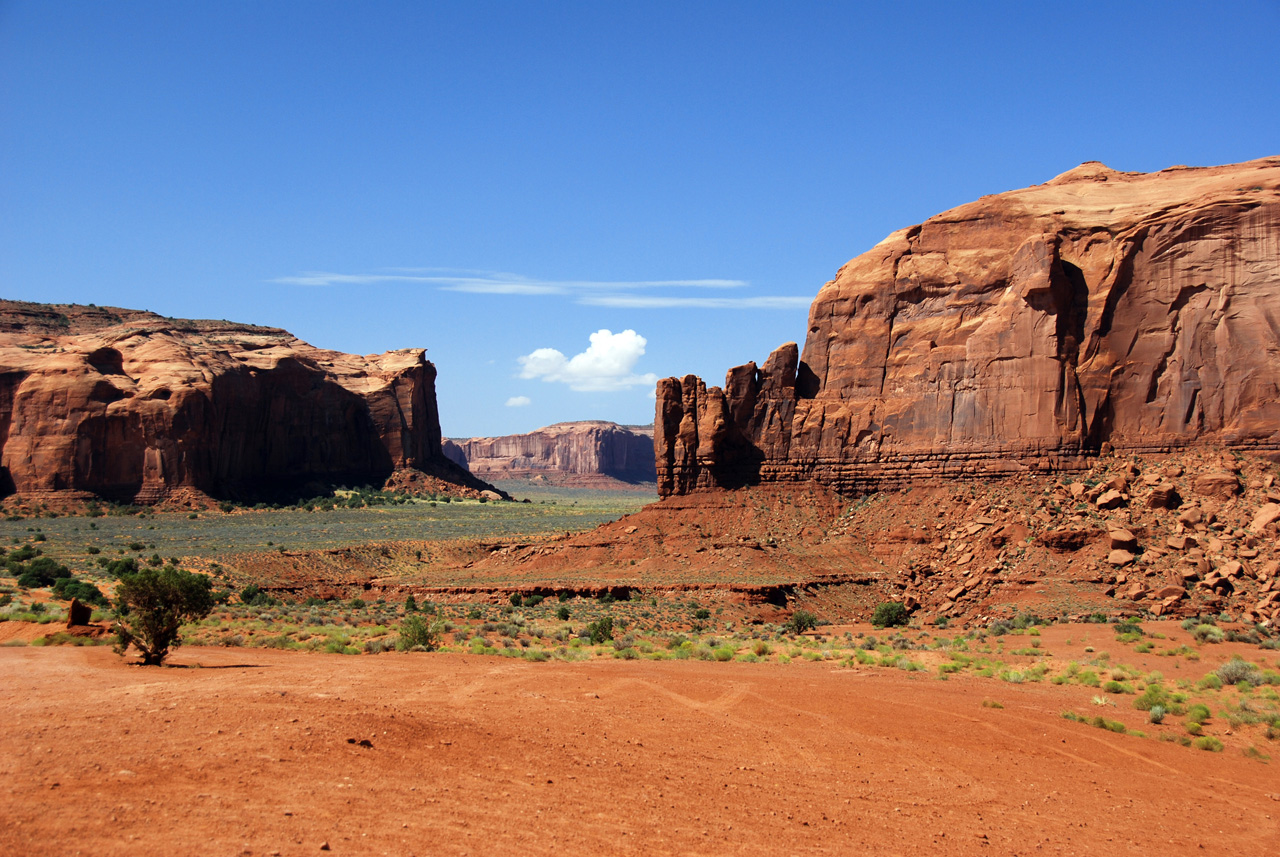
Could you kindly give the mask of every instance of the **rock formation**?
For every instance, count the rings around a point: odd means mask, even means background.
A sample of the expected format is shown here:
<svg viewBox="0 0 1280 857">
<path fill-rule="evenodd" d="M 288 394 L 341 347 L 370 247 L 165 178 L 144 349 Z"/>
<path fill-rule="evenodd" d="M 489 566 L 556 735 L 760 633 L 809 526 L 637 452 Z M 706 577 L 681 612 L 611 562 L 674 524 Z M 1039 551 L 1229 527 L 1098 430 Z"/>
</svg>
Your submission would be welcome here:
<svg viewBox="0 0 1280 857">
<path fill-rule="evenodd" d="M 653 436 L 651 427 L 625 426 L 603 421 L 562 422 L 525 434 L 487 438 L 454 439 L 445 441 L 445 454 L 477 476 L 488 480 L 521 479 L 540 476 L 565 484 L 588 484 L 603 478 L 632 483 L 653 482 L 655 478 Z"/>
<path fill-rule="evenodd" d="M 1120 173 L 1092 161 L 1038 186 L 983 198 L 891 235 L 841 268 L 813 302 L 803 354 L 794 342 L 780 347 L 761 368 L 752 363 L 729 370 L 724 388 L 708 387 L 693 375 L 658 383 L 655 438 L 660 496 L 767 481 L 815 480 L 845 494 L 902 484 L 917 476 L 984 475 L 1082 468 L 1100 451 L 1163 452 L 1203 442 L 1270 451 L 1280 449 L 1280 157 L 1235 165 L 1205 168 L 1174 167 L 1154 174 Z"/>
<path fill-rule="evenodd" d="M 333 484 L 379 484 L 398 470 L 418 470 L 474 491 L 489 488 L 443 457 L 434 388 L 435 368 L 417 348 L 364 357 L 317 349 L 279 329 L 215 321 L 178 320 L 133 310 L 0 301 L 0 477 L 3 493 L 79 492 L 122 501 L 157 502 L 177 489 L 194 489 L 216 497 L 245 498 L 276 496 Z"/>
</svg>

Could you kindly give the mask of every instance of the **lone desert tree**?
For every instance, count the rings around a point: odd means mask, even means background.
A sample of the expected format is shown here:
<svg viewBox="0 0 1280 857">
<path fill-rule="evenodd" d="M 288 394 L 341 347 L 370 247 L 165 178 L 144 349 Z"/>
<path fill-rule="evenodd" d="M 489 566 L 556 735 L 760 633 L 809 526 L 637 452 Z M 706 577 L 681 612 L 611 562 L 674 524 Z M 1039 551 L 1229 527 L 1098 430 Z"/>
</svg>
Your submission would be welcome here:
<svg viewBox="0 0 1280 857">
<path fill-rule="evenodd" d="M 210 579 L 206 576 L 185 571 L 170 565 L 161 569 L 145 568 L 135 573 L 123 576 L 116 593 L 116 652 L 123 656 L 131 644 L 138 649 L 145 665 L 160 665 L 172 647 L 180 645 L 179 629 L 183 623 L 200 619 L 209 613 L 214 604 Z"/>
</svg>

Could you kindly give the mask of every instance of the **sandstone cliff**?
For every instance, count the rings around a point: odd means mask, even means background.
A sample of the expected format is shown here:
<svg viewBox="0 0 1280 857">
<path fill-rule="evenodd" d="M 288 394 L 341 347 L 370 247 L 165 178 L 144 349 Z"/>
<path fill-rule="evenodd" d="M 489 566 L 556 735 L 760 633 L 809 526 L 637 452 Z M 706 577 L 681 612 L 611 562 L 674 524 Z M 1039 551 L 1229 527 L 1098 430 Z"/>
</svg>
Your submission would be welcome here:
<svg viewBox="0 0 1280 857">
<path fill-rule="evenodd" d="M 481 478 L 493 480 L 545 477 L 552 481 L 585 484 L 601 476 L 629 483 L 651 482 L 655 480 L 653 435 L 650 427 L 625 426 L 603 421 L 580 421 L 560 423 L 525 434 L 487 438 L 454 439 L 446 441 L 445 453 Z"/>
<path fill-rule="evenodd" d="M 803 353 L 793 342 L 779 348 L 761 368 L 752 363 L 729 370 L 724 388 L 708 387 L 696 376 L 663 379 L 658 384 L 655 441 L 660 496 L 767 481 L 814 480 L 846 493 L 904 483 L 915 476 L 995 474 L 1084 467 L 1102 449 L 1155 453 L 1201 443 L 1280 450 L 1280 157 L 1227 166 L 1169 169 L 1153 174 L 1121 173 L 1092 161 L 1039 186 L 983 198 L 894 233 L 842 267 L 813 301 Z"/>
<path fill-rule="evenodd" d="M 488 487 L 443 457 L 434 385 L 436 371 L 421 350 L 403 350 L 367 357 L 317 349 L 279 329 L 215 321 L 177 320 L 134 310 L 0 301 L 0 490 L 28 494 L 72 490 L 124 501 L 156 502 L 178 488 L 199 490 L 216 497 L 246 498 L 275 496 L 335 483 L 378 484 L 398 470 L 418 470 L 474 491 Z"/>
</svg>

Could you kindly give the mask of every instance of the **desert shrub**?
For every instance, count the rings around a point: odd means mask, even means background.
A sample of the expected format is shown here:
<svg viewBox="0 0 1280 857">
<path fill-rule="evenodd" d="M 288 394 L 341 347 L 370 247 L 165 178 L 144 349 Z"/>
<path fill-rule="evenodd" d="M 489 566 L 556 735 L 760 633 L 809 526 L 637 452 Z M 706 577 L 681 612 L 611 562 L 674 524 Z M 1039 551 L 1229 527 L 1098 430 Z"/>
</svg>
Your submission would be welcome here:
<svg viewBox="0 0 1280 857">
<path fill-rule="evenodd" d="M 703 621 L 709 619 L 711 615 L 710 610 L 706 608 L 699 608 L 694 611 L 694 617 L 696 620 Z"/>
<path fill-rule="evenodd" d="M 1002 636 L 1013 630 L 1013 626 L 1008 620 L 1002 619 L 997 619 L 990 623 L 987 630 L 994 636 Z"/>
<path fill-rule="evenodd" d="M 437 615 L 428 619 L 417 614 L 407 615 L 400 624 L 398 637 L 394 646 L 401 651 L 425 650 L 432 651 L 438 648 L 444 629 L 444 621 Z"/>
<path fill-rule="evenodd" d="M 1114 624 L 1113 629 L 1118 638 L 1136 638 L 1144 636 L 1144 631 L 1136 620 L 1123 620 Z"/>
<path fill-rule="evenodd" d="M 126 575 L 137 573 L 139 569 L 137 562 L 134 558 L 124 558 L 113 560 L 108 560 L 101 558 L 98 562 L 104 568 L 105 572 L 113 577 L 122 578 Z"/>
<path fill-rule="evenodd" d="M 142 654 L 144 664 L 159 665 L 172 648 L 180 644 L 179 630 L 184 622 L 196 621 L 207 615 L 213 608 L 210 578 L 168 566 L 158 570 L 148 568 L 123 577 L 116 591 L 116 609 L 117 653 L 123 655 L 131 645 Z"/>
<path fill-rule="evenodd" d="M 1218 690 L 1222 688 L 1223 684 L 1222 679 L 1215 673 L 1210 673 L 1200 680 L 1197 684 L 1198 689 L 1207 689 Z"/>
<path fill-rule="evenodd" d="M 1187 711 L 1187 722 L 1200 724 L 1210 719 L 1210 711 L 1207 706 L 1202 703 L 1197 703 L 1190 706 Z"/>
<path fill-rule="evenodd" d="M 796 610 L 784 625 L 784 629 L 789 633 L 794 634 L 799 634 L 817 627 L 817 617 L 811 612 L 804 610 Z"/>
<path fill-rule="evenodd" d="M 93 583 L 68 577 L 55 581 L 52 592 L 59 597 L 66 600 L 77 599 L 83 603 L 95 606 L 108 606 L 109 602 L 101 591 Z"/>
<path fill-rule="evenodd" d="M 1225 638 L 1227 642 L 1241 642 L 1251 644 L 1260 644 L 1262 640 L 1261 636 L 1255 629 L 1246 629 L 1241 631 L 1231 630 L 1226 631 Z"/>
<path fill-rule="evenodd" d="M 1192 634 L 1196 641 L 1202 643 L 1220 643 L 1224 641 L 1225 635 L 1221 629 L 1213 625 L 1207 623 L 1196 626 L 1192 632 Z"/>
<path fill-rule="evenodd" d="M 417 612 L 418 606 L 414 597 L 413 594 L 409 594 L 404 605 L 404 609 L 406 613 L 412 613 Z"/>
<path fill-rule="evenodd" d="M 909 613 L 904 605 L 898 602 L 882 602 L 875 609 L 872 616 L 872 624 L 878 627 L 890 627 L 905 626 L 909 620 Z"/>
<path fill-rule="evenodd" d="M 1102 728 L 1118 734 L 1124 734 L 1128 731 L 1124 724 L 1118 721 L 1109 720 L 1100 716 L 1095 716 L 1090 720 L 1090 724 L 1098 728 Z"/>
<path fill-rule="evenodd" d="M 1158 725 L 1163 721 L 1167 710 L 1160 704 L 1153 704 L 1148 711 L 1148 718 L 1150 723 Z"/>
<path fill-rule="evenodd" d="M 1150 681 L 1142 694 L 1135 700 L 1134 705 L 1135 709 L 1148 711 L 1159 705 L 1166 713 L 1181 714 L 1183 710 L 1182 703 L 1186 700 L 1183 695 L 1175 693 L 1171 694 L 1160 684 L 1156 681 Z"/>
<path fill-rule="evenodd" d="M 23 545 L 8 554 L 6 564 L 13 563 L 20 563 L 28 561 L 42 554 L 42 552 L 30 545 Z"/>
<path fill-rule="evenodd" d="M 1216 669 L 1215 673 L 1222 683 L 1229 685 L 1244 683 L 1256 686 L 1263 682 L 1262 676 L 1256 666 L 1237 657 L 1234 657 L 1229 661 Z"/>
<path fill-rule="evenodd" d="M 585 634 L 593 644 L 600 644 L 613 640 L 614 628 L 613 618 L 607 616 L 586 625 Z"/>
<path fill-rule="evenodd" d="M 1203 736 L 1195 739 L 1192 743 L 1195 748 L 1211 752 L 1222 752 L 1224 747 L 1220 740 L 1212 736 Z"/>
<path fill-rule="evenodd" d="M 51 586 L 60 578 L 66 578 L 71 576 L 69 569 L 48 557 L 40 556 L 29 561 L 23 570 L 18 574 L 17 581 L 18 586 L 25 588 L 37 588 Z"/>
<path fill-rule="evenodd" d="M 523 596 L 518 592 L 513 592 L 509 597 L 510 604 L 515 607 L 520 607 L 523 603 Z"/>
<path fill-rule="evenodd" d="M 572 615 L 570 608 L 562 604 L 562 605 L 557 608 L 556 615 L 560 621 L 567 621 Z"/>
<path fill-rule="evenodd" d="M 536 607 L 545 600 L 544 596 L 535 594 L 524 598 L 524 606 L 528 608 Z"/>
</svg>

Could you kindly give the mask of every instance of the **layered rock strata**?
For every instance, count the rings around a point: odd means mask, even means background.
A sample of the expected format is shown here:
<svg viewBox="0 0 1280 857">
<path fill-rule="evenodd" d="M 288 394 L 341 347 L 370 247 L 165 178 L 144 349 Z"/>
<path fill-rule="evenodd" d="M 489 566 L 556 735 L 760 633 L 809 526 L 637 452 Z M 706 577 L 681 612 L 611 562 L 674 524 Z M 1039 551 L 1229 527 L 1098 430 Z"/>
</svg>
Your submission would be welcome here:
<svg viewBox="0 0 1280 857">
<path fill-rule="evenodd" d="M 195 489 L 215 497 L 244 498 L 271 496 L 332 484 L 378 484 L 397 471 L 411 468 L 468 488 L 489 488 L 443 456 L 434 385 L 436 370 L 419 348 L 363 357 L 315 348 L 280 329 L 214 321 L 178 320 L 133 310 L 0 301 L 0 479 L 4 493 L 81 492 L 121 501 L 156 502 L 178 489 Z"/>
<path fill-rule="evenodd" d="M 526 434 L 496 437 L 445 440 L 445 454 L 477 476 L 489 480 L 520 479 L 542 476 L 558 481 L 587 482 L 599 476 L 631 483 L 652 483 L 656 479 L 652 427 L 625 426 L 603 421 L 579 421 L 555 424 Z"/>
<path fill-rule="evenodd" d="M 1100 451 L 1162 452 L 1202 443 L 1280 450 L 1280 157 L 1235 165 L 1204 168 L 1175 167 L 1154 174 L 1121 173 L 1092 161 L 1038 186 L 983 198 L 891 235 L 842 267 L 812 303 L 803 353 L 794 342 L 778 349 L 761 368 L 752 363 L 730 370 L 721 389 L 690 375 L 658 383 L 655 434 L 659 493 L 663 496 L 760 482 L 814 480 L 846 494 L 904 483 L 919 476 L 961 476 L 1082 468 Z"/>
</svg>

